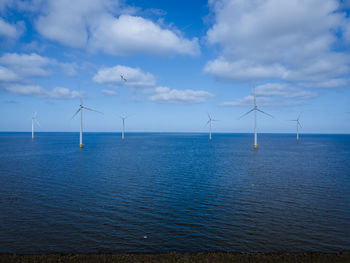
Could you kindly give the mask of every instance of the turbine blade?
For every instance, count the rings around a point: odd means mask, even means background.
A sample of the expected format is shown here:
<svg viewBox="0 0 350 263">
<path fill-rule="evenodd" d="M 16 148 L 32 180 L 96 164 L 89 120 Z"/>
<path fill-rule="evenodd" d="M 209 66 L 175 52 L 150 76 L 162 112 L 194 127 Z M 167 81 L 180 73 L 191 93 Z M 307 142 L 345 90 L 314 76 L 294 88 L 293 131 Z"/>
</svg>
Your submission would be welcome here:
<svg viewBox="0 0 350 263">
<path fill-rule="evenodd" d="M 257 109 L 258 111 L 269 116 L 273 118 L 273 116 L 259 109 Z"/>
<path fill-rule="evenodd" d="M 34 120 L 39 127 L 41 127 L 41 126 L 38 121 L 39 120 L 35 119 Z"/>
<path fill-rule="evenodd" d="M 298 125 L 302 128 L 302 127 L 299 121 L 297 121 Z"/>
<path fill-rule="evenodd" d="M 83 106 L 82 108 L 92 111 L 97 112 L 103 114 L 102 112 L 95 110 L 94 109 Z"/>
<path fill-rule="evenodd" d="M 71 119 L 72 119 L 78 114 L 81 109 L 82 108 L 79 108 L 72 117 Z"/>
<path fill-rule="evenodd" d="M 206 126 L 210 123 L 211 119 L 210 121 L 209 119 L 205 125 Z"/>
<path fill-rule="evenodd" d="M 252 109 L 241 116 L 238 118 L 240 119 L 245 116 L 249 114 L 250 112 L 254 111 L 254 108 Z"/>
</svg>

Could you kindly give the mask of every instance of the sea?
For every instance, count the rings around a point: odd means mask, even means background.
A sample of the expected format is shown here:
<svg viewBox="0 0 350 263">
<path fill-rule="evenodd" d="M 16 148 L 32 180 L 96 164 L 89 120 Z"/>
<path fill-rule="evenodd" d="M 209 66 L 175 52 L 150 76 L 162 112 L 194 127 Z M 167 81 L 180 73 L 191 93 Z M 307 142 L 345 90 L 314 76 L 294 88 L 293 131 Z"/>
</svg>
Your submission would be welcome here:
<svg viewBox="0 0 350 263">
<path fill-rule="evenodd" d="M 0 253 L 19 253 L 23 254 L 46 253 L 147 253 L 228 251 L 233 252 L 331 252 L 350 251 L 350 135 L 302 134 L 298 144 L 295 134 L 259 134 L 259 149 L 253 150 L 253 134 L 214 134 L 211 142 L 205 133 L 127 133 L 124 142 L 120 133 L 84 133 L 84 147 L 79 149 L 79 133 L 37 133 L 33 141 L 30 133 L 13 133 L 1 132 L 0 137 Z"/>
</svg>

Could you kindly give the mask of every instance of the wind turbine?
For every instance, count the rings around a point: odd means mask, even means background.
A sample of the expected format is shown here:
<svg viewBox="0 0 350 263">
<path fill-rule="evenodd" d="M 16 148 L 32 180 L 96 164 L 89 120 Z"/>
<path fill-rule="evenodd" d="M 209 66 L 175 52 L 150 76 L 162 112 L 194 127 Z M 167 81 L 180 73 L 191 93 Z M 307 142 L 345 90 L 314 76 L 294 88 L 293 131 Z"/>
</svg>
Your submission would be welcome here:
<svg viewBox="0 0 350 263">
<path fill-rule="evenodd" d="M 35 112 L 32 117 L 31 119 L 32 121 L 32 140 L 34 140 L 34 123 L 36 123 L 40 128 L 40 125 L 37 119 L 36 118 L 37 112 Z"/>
<path fill-rule="evenodd" d="M 299 141 L 299 125 L 301 129 L 302 127 L 299 121 L 301 113 L 300 113 L 297 119 L 295 120 L 289 120 L 291 121 L 295 121 L 296 123 L 296 130 L 297 140 L 297 144 Z"/>
<path fill-rule="evenodd" d="M 214 119 L 209 115 L 209 112 L 208 114 L 208 122 L 205 124 L 208 125 L 209 123 L 209 139 L 211 142 L 212 138 L 212 121 L 218 121 Z"/>
<path fill-rule="evenodd" d="M 244 114 L 238 119 L 240 119 L 245 116 L 254 111 L 254 149 L 256 149 L 258 148 L 257 137 L 257 112 L 260 112 L 271 117 L 273 117 L 273 116 L 259 109 L 256 104 L 256 99 L 255 90 L 253 90 L 254 101 L 254 105 L 253 109 L 250 110 Z"/>
<path fill-rule="evenodd" d="M 78 109 L 72 117 L 72 120 L 80 111 L 80 148 L 83 148 L 82 131 L 83 133 L 83 109 L 84 109 L 97 112 L 100 113 L 102 113 L 98 111 L 84 106 L 83 103 L 82 97 L 80 95 L 80 105 Z"/>
<path fill-rule="evenodd" d="M 124 136 L 125 128 L 125 120 L 129 117 L 125 116 L 121 116 L 120 118 L 122 119 L 122 125 L 123 123 L 122 132 L 122 140 L 126 139 L 125 138 Z"/>
</svg>

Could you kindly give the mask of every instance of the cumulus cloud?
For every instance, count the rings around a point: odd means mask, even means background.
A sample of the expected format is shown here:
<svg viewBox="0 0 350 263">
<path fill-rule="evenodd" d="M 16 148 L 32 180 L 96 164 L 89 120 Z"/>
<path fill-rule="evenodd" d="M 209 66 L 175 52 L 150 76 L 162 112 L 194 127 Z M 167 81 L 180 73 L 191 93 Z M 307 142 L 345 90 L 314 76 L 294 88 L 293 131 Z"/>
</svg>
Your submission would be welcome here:
<svg viewBox="0 0 350 263">
<path fill-rule="evenodd" d="M 156 102 L 160 103 L 175 104 L 192 104 L 205 102 L 207 98 L 211 97 L 214 95 L 206 91 L 184 90 L 171 89 L 167 87 L 158 87 L 154 89 L 153 88 L 154 95 L 150 96 L 150 100 Z"/>
<path fill-rule="evenodd" d="M 339 2 L 335 0 L 293 0 L 285 1 L 275 0 L 257 1 L 249 0 L 245 1 L 237 0 L 208 1 L 215 18 L 215 23 L 208 31 L 206 37 L 209 44 L 221 47 L 221 53 L 219 57 L 207 63 L 204 70 L 221 79 L 234 81 L 268 79 L 286 80 L 295 82 L 312 81 L 325 81 L 331 78 L 337 78 L 350 73 L 349 65 L 350 57 L 344 52 L 332 49 L 336 44 L 340 45 L 346 41 L 345 37 L 340 36 L 345 33 L 345 24 L 349 23 L 346 13 L 339 11 Z"/>
<path fill-rule="evenodd" d="M 76 91 L 72 91 L 67 88 L 61 87 L 57 87 L 51 90 L 45 90 L 45 92 L 43 94 L 44 97 L 52 98 L 57 99 L 71 99 L 76 98 L 80 96 L 80 92 Z"/>
<path fill-rule="evenodd" d="M 11 92 L 20 95 L 30 96 L 34 96 L 43 98 L 62 99 L 72 99 L 80 96 L 78 91 L 72 91 L 66 88 L 61 87 L 57 87 L 51 90 L 45 89 L 40 86 L 36 85 L 19 84 L 1 85 L 1 82 L 0 84 L 0 88 L 1 88 L 9 92 Z"/>
<path fill-rule="evenodd" d="M 43 77 L 47 76 L 52 73 L 47 67 L 54 66 L 61 68 L 65 73 L 70 75 L 75 73 L 73 64 L 67 63 L 61 63 L 49 58 L 41 56 L 35 53 L 28 54 L 6 53 L 0 57 L 0 89 L 6 90 L 6 91 L 21 95 L 34 96 L 43 98 L 64 99 L 71 99 L 79 96 L 78 91 L 72 91 L 67 88 L 61 87 L 56 87 L 50 90 L 37 85 L 29 84 L 32 82 L 32 78 Z"/>
<path fill-rule="evenodd" d="M 220 103 L 220 106 L 231 107 L 250 106 L 254 105 L 253 104 L 254 98 L 252 95 L 249 95 L 232 101 L 228 101 Z M 257 101 L 259 104 L 260 105 L 265 105 L 270 103 L 274 100 L 270 98 L 262 97 L 264 98 L 258 98 Z"/>
<path fill-rule="evenodd" d="M 287 85 L 282 84 L 278 83 L 267 83 L 267 84 L 256 86 L 255 91 L 256 96 L 270 96 L 286 98 L 290 99 L 293 98 L 302 99 L 306 99 L 313 98 L 318 96 L 316 93 Z"/>
<path fill-rule="evenodd" d="M 35 53 L 27 54 L 10 53 L 6 53 L 0 57 L 0 64 L 5 65 L 17 74 L 23 77 L 44 77 L 49 75 L 52 73 L 50 68 L 57 67 L 65 74 L 69 76 L 76 75 L 76 70 L 78 67 L 76 63 L 67 63 L 59 62 L 53 59 L 47 57 L 41 56 Z"/>
<path fill-rule="evenodd" d="M 73 2 L 68 0 L 57 1 L 51 0 L 46 3 L 42 8 L 43 10 L 36 22 L 36 27 L 40 34 L 49 39 L 54 40 L 66 45 L 73 47 L 85 47 L 88 39 L 88 28 L 94 21 L 99 19 L 101 13 L 107 12 L 107 7 L 111 5 L 111 1 L 79 0 Z"/>
<path fill-rule="evenodd" d="M 179 31 L 168 28 L 163 25 L 141 17 L 129 14 L 118 15 L 121 11 L 121 7 L 117 1 L 105 0 L 78 0 L 73 3 L 69 0 L 62 0 L 60 1 L 50 0 L 42 7 L 42 11 L 36 22 L 36 28 L 44 37 L 72 47 L 81 48 L 87 47 L 92 51 L 101 50 L 109 54 L 120 55 L 124 55 L 135 52 L 164 54 L 165 53 L 178 53 L 182 54 L 195 55 L 199 54 L 199 46 L 197 38 L 189 39 L 183 37 Z"/>
<path fill-rule="evenodd" d="M 0 66 L 0 82 L 11 82 L 16 81 L 20 79 L 18 75 L 12 71 L 5 67 Z"/>
<path fill-rule="evenodd" d="M 258 104 L 264 106 L 293 106 L 302 105 L 306 99 L 316 98 L 318 95 L 317 93 L 292 86 L 288 84 L 274 83 L 269 83 L 260 85 L 255 88 L 255 92 L 256 98 Z M 249 95 L 242 98 L 239 98 L 232 101 L 228 101 L 220 103 L 221 106 L 233 106 L 231 107 L 253 105 L 253 96 Z"/>
<path fill-rule="evenodd" d="M 138 68 L 133 68 L 121 65 L 117 65 L 113 67 L 106 67 L 101 69 L 94 75 L 93 80 L 98 83 L 103 84 L 118 84 L 130 86 L 154 86 L 156 82 L 155 77 L 151 73 L 145 72 Z M 126 80 L 128 81 L 124 81 L 121 77 L 121 74 Z"/>
<path fill-rule="evenodd" d="M 125 55 L 130 53 L 139 52 L 151 53 L 155 54 L 160 53 L 179 53 L 193 55 L 199 55 L 199 50 L 198 39 L 196 38 L 189 40 L 184 38 L 180 35 L 170 29 L 162 28 L 160 25 L 142 17 L 126 15 L 122 15 L 118 18 L 108 17 L 100 20 L 99 24 L 93 32 L 89 47 L 93 49 L 100 49 L 110 54 L 121 55 Z"/>
<path fill-rule="evenodd" d="M 227 80 L 251 80 L 253 76 L 260 79 L 267 78 L 282 78 L 287 75 L 287 70 L 281 65 L 277 63 L 269 65 L 255 63 L 254 61 L 249 61 L 244 59 L 235 61 L 230 61 L 222 57 L 219 58 L 208 62 L 205 67 L 204 70 L 214 75 L 219 78 Z"/>
<path fill-rule="evenodd" d="M 43 67 L 50 65 L 55 64 L 55 61 L 46 57 L 43 57 L 35 53 L 27 54 L 7 53 L 0 57 L 0 64 L 5 65 L 12 69 L 16 72 L 21 75 L 28 76 L 45 76 L 49 75 L 49 71 Z"/>
<path fill-rule="evenodd" d="M 2 36 L 11 39 L 16 39 L 23 33 L 24 29 L 24 24 L 21 22 L 18 23 L 14 25 L 7 22 L 1 18 L 0 19 L 0 37 Z"/>
<path fill-rule="evenodd" d="M 318 82 L 307 83 L 303 83 L 303 86 L 314 88 L 338 88 L 347 86 L 350 84 L 350 80 L 348 79 L 342 78 L 338 78 L 336 79 L 332 79 L 324 81 Z"/>
</svg>

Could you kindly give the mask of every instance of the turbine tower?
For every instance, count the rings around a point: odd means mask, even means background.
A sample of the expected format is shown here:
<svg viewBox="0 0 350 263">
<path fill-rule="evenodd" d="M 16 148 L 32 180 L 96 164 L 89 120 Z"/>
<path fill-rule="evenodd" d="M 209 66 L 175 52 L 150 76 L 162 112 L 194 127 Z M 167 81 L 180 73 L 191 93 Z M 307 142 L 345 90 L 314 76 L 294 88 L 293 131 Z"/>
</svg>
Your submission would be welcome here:
<svg viewBox="0 0 350 263">
<path fill-rule="evenodd" d="M 37 112 L 35 112 L 32 117 L 31 119 L 32 121 L 32 140 L 34 140 L 34 128 L 35 124 L 33 123 L 36 123 L 40 128 L 40 125 L 36 118 Z"/>
<path fill-rule="evenodd" d="M 212 122 L 214 121 L 218 121 L 214 119 L 208 114 L 208 122 L 205 124 L 208 125 L 209 123 L 209 139 L 211 142 L 212 138 Z"/>
<path fill-rule="evenodd" d="M 121 116 L 120 118 L 122 119 L 122 126 L 123 124 L 122 129 L 122 140 L 126 139 L 125 138 L 124 136 L 125 128 L 125 120 L 129 117 L 125 116 Z"/>
<path fill-rule="evenodd" d="M 80 95 L 80 105 L 78 109 L 72 117 L 72 120 L 80 111 L 80 148 L 83 148 L 83 141 L 82 137 L 83 127 L 83 109 L 84 109 L 97 112 L 100 113 L 102 113 L 98 111 L 84 106 L 83 103 L 82 97 Z"/>
<path fill-rule="evenodd" d="M 291 121 L 295 121 L 296 123 L 296 132 L 297 144 L 299 141 L 299 125 L 301 129 L 302 127 L 299 120 L 300 118 L 301 112 L 296 120 L 289 120 Z"/>
<path fill-rule="evenodd" d="M 256 149 L 258 148 L 257 137 L 257 113 L 258 111 L 262 113 L 271 117 L 273 117 L 273 116 L 259 109 L 256 104 L 256 99 L 255 90 L 253 90 L 254 101 L 254 105 L 253 109 L 250 110 L 244 114 L 238 119 L 240 119 L 245 116 L 254 111 L 254 149 Z"/>
</svg>

